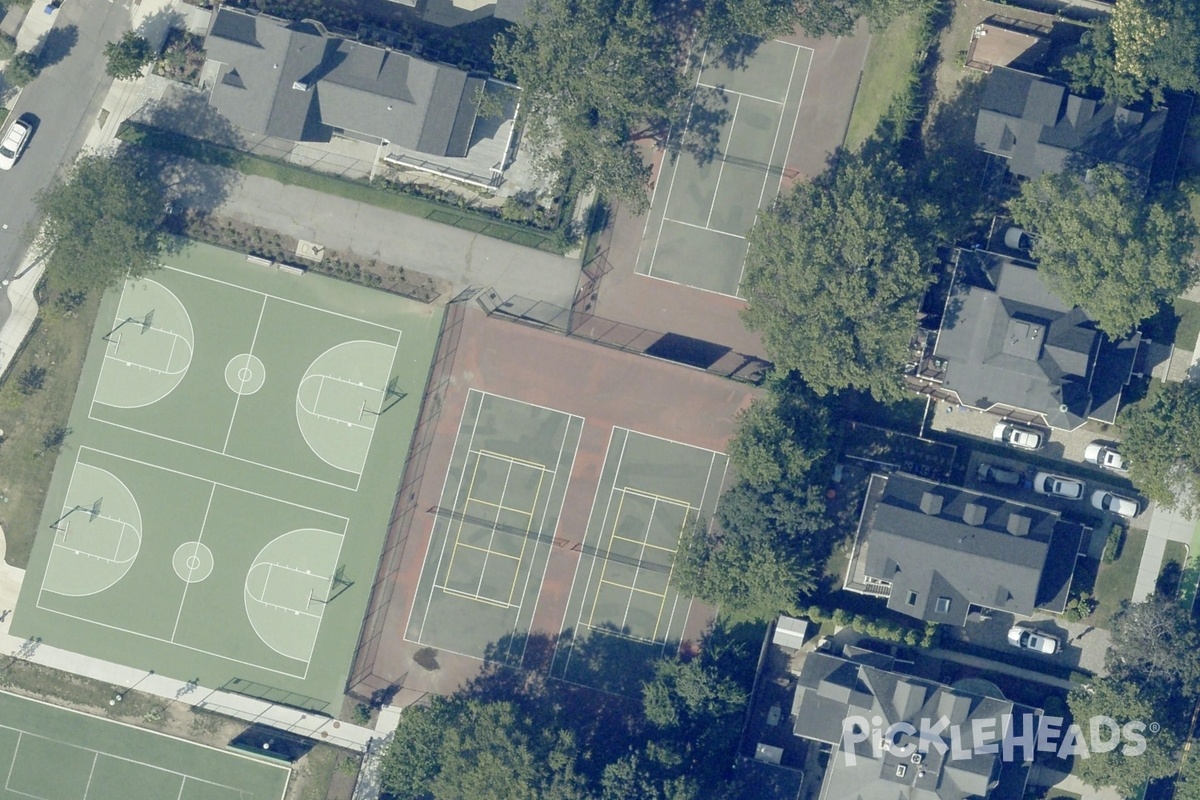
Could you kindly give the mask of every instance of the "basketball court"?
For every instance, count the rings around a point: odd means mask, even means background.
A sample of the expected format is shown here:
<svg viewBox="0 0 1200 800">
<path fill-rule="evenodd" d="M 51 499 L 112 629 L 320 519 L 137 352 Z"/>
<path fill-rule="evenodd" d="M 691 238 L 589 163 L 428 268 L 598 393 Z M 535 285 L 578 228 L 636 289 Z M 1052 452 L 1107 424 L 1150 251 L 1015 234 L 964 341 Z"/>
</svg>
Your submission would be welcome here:
<svg viewBox="0 0 1200 800">
<path fill-rule="evenodd" d="M 608 658 L 620 652 L 625 663 L 638 663 L 624 652 L 634 648 L 658 656 L 671 656 L 680 645 L 691 605 L 690 598 L 680 596 L 671 583 L 676 553 L 682 533 L 714 512 L 729 460 L 724 454 L 616 426 L 611 435 L 566 608 L 562 630 L 551 667 L 553 677 L 621 693 L 640 692 L 639 677 L 626 670 L 613 670 Z M 612 638 L 621 640 L 614 649 Z"/>
<path fill-rule="evenodd" d="M 408 641 L 470 656 L 519 665 L 524 655 L 524 645 L 539 595 L 584 424 L 582 417 L 471 389 L 465 405 L 435 521 L 406 634 Z"/>
<path fill-rule="evenodd" d="M 720 62 L 715 52 L 704 52 L 691 111 L 679 137 L 686 142 L 691 127 L 703 120 L 722 119 L 714 159 L 702 161 L 686 149 L 665 160 L 657 180 L 636 265 L 637 273 L 725 295 L 737 296 L 747 250 L 746 238 L 760 210 L 769 206 L 779 194 L 814 52 L 811 48 L 780 40 L 763 41 L 745 63 L 735 68 Z"/>
<path fill-rule="evenodd" d="M 247 800 L 283 800 L 291 774 L 289 767 L 189 742 L 177 738 L 0 692 L 0 775 L 4 776 L 0 796 L 3 800 Z"/>
<path fill-rule="evenodd" d="M 398 298 L 318 276 L 288 274 L 211 247 L 193 246 L 148 277 L 129 282 L 105 298 L 71 417 L 72 433 L 59 457 L 12 632 L 64 648 L 215 687 L 239 678 L 309 698 L 318 706 L 338 699 L 415 418 L 416 402 L 405 402 L 406 392 L 422 390 L 441 312 Z"/>
</svg>

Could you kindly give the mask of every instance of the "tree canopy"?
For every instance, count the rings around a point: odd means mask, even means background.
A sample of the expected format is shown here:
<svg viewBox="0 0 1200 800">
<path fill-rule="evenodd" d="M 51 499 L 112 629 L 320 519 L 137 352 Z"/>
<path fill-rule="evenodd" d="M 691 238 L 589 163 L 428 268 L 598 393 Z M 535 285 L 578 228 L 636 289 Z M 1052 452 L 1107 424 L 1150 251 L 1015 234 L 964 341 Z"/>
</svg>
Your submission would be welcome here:
<svg viewBox="0 0 1200 800">
<path fill-rule="evenodd" d="M 1163 102 L 1163 90 L 1194 91 L 1200 88 L 1200 0 L 1120 0 L 1115 6 L 1109 19 L 1100 23 L 1086 35 L 1078 51 L 1063 64 L 1075 77 L 1074 84 L 1100 89 L 1113 99 L 1124 102 L 1137 100 L 1148 93 L 1155 102 Z"/>
<path fill-rule="evenodd" d="M 154 54 L 148 40 L 132 31 L 126 31 L 120 40 L 106 44 L 105 53 L 107 60 L 106 71 L 108 75 L 117 79 L 127 80 L 139 77 L 144 66 L 153 60 Z"/>
<path fill-rule="evenodd" d="M 1014 220 L 1035 235 L 1032 251 L 1041 271 L 1060 298 L 1085 309 L 1105 332 L 1115 339 L 1128 334 L 1136 325 L 1155 314 L 1162 303 L 1172 299 L 1200 279 L 1200 266 L 1191 258 L 1198 229 L 1182 198 L 1172 193 L 1147 201 L 1144 186 L 1119 165 L 1103 164 L 1085 173 L 1079 169 L 1044 175 L 1022 184 L 1020 195 L 1009 204 Z"/>
<path fill-rule="evenodd" d="M 135 278 L 157 267 L 161 241 L 159 232 L 165 201 L 165 189 L 155 171 L 128 155 L 107 156 L 86 153 L 62 176 L 57 176 L 35 198 L 43 218 L 42 232 L 34 245 L 47 260 L 47 274 L 59 287 L 79 290 L 102 289 L 120 284 L 127 277 Z"/>
<path fill-rule="evenodd" d="M 742 314 L 748 327 L 761 333 L 770 358 L 781 371 L 796 370 L 818 395 L 851 387 L 866 390 L 882 401 L 903 397 L 902 370 L 916 325 L 919 302 L 930 281 L 919 247 L 911 232 L 918 226 L 902 200 L 903 170 L 882 156 L 843 153 L 836 170 L 808 183 L 801 183 L 763 214 L 751 232 L 742 288 L 750 304 Z"/>
<path fill-rule="evenodd" d="M 647 206 L 646 186 L 650 171 L 635 143 L 641 138 L 663 136 L 686 103 L 685 96 L 690 86 L 682 64 L 683 52 L 676 30 L 670 26 L 652 0 L 533 0 L 526 11 L 526 22 L 515 27 L 511 36 L 499 35 L 494 46 L 494 59 L 521 87 L 527 137 L 539 167 L 549 174 L 574 174 L 581 190 L 591 185 L 605 195 L 623 200 L 639 211 Z"/>
<path fill-rule="evenodd" d="M 36 55 L 30 51 L 21 51 L 12 56 L 5 67 L 3 73 L 4 80 L 11 86 L 15 88 L 21 88 L 33 82 L 41 72 L 41 65 Z"/>
<path fill-rule="evenodd" d="M 1172 383 L 1164 384 L 1150 396 L 1125 408 L 1118 419 L 1124 436 L 1122 452 L 1130 461 L 1130 478 L 1146 496 L 1167 507 L 1173 507 L 1188 515 L 1200 511 L 1200 427 L 1200 384 L 1192 382 Z"/>
<path fill-rule="evenodd" d="M 1185 696 L 1193 695 L 1200 687 L 1200 633 L 1196 629 L 1189 610 L 1173 600 L 1156 595 L 1147 601 L 1125 606 L 1110 622 L 1111 644 L 1106 656 L 1109 674 L 1132 680 L 1148 681 L 1158 686 L 1165 692 Z"/>
</svg>

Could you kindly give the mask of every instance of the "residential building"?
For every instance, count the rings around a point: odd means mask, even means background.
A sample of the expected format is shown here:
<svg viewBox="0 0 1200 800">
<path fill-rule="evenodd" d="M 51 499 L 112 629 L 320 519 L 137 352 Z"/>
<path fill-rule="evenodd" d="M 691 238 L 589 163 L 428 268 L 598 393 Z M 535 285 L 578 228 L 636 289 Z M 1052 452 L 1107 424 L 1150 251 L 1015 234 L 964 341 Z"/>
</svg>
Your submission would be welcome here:
<svg viewBox="0 0 1200 800">
<path fill-rule="evenodd" d="M 972 612 L 1000 611 L 1027 618 L 1039 610 L 1061 613 L 1065 607 L 1083 528 L 1063 520 L 1057 512 L 900 473 L 871 476 L 844 588 L 882 598 L 890 610 L 927 622 L 963 626 Z"/>
</svg>

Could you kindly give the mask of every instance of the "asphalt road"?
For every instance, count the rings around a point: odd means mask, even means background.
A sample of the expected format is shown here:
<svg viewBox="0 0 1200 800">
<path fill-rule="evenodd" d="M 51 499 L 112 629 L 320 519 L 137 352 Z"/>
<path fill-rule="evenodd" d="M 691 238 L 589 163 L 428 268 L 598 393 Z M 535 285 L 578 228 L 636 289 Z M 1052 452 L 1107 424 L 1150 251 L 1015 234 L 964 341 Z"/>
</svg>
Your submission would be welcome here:
<svg viewBox="0 0 1200 800">
<path fill-rule="evenodd" d="M 9 279 L 14 275 L 29 244 L 22 235 L 35 218 L 34 195 L 45 186 L 62 165 L 69 164 L 80 150 L 95 120 L 112 81 L 105 73 L 104 46 L 131 27 L 131 11 L 119 0 L 66 0 L 59 10 L 41 56 L 49 63 L 38 78 L 23 91 L 9 119 L 25 116 L 35 121 L 35 130 L 26 151 L 12 170 L 0 173 L 0 278 Z M 0 292 L 0 326 L 7 318 L 11 309 L 5 292 Z M 35 0 L 29 14 L 43 14 L 43 0 Z"/>
</svg>

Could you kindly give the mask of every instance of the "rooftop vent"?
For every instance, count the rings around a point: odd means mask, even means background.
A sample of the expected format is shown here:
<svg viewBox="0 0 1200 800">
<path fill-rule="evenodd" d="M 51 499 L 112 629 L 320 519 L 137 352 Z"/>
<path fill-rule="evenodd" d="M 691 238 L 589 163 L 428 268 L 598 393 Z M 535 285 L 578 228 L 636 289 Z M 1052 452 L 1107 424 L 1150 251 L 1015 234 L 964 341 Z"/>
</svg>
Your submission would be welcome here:
<svg viewBox="0 0 1200 800">
<path fill-rule="evenodd" d="M 898 764 L 896 767 L 896 776 L 902 778 L 906 776 L 907 769 L 906 765 L 902 764 Z"/>
<path fill-rule="evenodd" d="M 924 492 L 921 497 L 920 506 L 921 511 L 928 515 L 935 516 L 940 513 L 945 499 L 940 495 L 930 492 Z"/>
<path fill-rule="evenodd" d="M 310 84 L 302 80 L 296 80 L 293 84 L 292 88 L 297 91 L 306 92 L 311 88 Z"/>
<path fill-rule="evenodd" d="M 916 764 L 920 764 L 922 761 L 922 754 L 918 752 L 914 752 L 910 757 L 911 763 Z"/>
<path fill-rule="evenodd" d="M 1030 530 L 1031 520 L 1028 516 L 1014 513 L 1010 513 L 1006 526 L 1009 533 L 1015 536 L 1027 536 Z"/>
<path fill-rule="evenodd" d="M 963 514 L 963 520 L 967 525 L 977 526 L 983 523 L 986 517 L 987 511 L 985 506 L 975 503 L 969 503 L 964 507 Z"/>
</svg>

